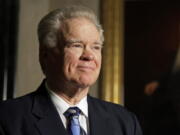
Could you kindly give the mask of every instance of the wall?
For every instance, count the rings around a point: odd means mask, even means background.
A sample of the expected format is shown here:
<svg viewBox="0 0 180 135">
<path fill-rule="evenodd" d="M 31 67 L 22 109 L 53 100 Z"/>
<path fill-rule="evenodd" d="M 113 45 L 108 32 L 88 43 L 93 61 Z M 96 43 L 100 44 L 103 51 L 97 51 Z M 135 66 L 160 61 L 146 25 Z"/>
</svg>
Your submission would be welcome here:
<svg viewBox="0 0 180 135">
<path fill-rule="evenodd" d="M 19 29 L 17 55 L 16 75 L 15 78 L 15 91 L 14 95 L 17 97 L 21 96 L 32 91 L 36 90 L 39 85 L 43 79 L 44 77 L 41 71 L 38 59 L 38 43 L 36 29 L 37 29 L 37 25 L 42 16 L 44 16 L 50 10 L 68 5 L 73 4 L 81 4 L 89 7 L 93 9 L 97 14 L 98 16 L 99 12 L 99 0 L 90 0 L 92 1 L 84 0 L 45 0 L 29 0 L 23 1 L 25 0 L 20 0 L 20 4 L 19 25 Z M 90 92 L 92 96 L 98 96 L 98 92 L 97 91 L 98 85 L 96 84 L 92 89 Z"/>
</svg>

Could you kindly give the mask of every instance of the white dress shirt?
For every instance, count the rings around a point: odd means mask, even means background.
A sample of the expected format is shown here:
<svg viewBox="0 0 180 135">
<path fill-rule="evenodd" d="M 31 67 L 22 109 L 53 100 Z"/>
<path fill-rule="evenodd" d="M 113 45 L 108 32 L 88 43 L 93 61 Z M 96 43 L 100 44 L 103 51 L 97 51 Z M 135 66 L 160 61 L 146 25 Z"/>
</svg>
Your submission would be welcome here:
<svg viewBox="0 0 180 135">
<path fill-rule="evenodd" d="M 51 90 L 49 88 L 46 83 L 46 87 L 50 96 L 50 97 L 58 112 L 63 124 L 66 129 L 67 127 L 67 121 L 65 115 L 64 117 L 64 113 L 68 110 L 69 107 L 75 107 L 75 106 L 79 108 L 82 112 L 79 116 L 79 118 L 80 126 L 84 129 L 86 133 L 89 133 L 89 126 L 88 115 L 88 111 L 87 96 L 82 99 L 79 103 L 75 105 L 71 105 L 69 104 L 63 99 L 54 92 Z"/>
</svg>

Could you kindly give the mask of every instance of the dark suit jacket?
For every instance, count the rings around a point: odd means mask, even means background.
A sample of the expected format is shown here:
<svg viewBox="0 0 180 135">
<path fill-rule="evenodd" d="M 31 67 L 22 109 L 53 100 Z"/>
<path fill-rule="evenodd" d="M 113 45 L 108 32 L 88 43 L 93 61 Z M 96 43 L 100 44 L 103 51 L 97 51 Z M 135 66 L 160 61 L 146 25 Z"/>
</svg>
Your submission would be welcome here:
<svg viewBox="0 0 180 135">
<path fill-rule="evenodd" d="M 5 101 L 0 104 L 0 135 L 68 135 L 67 132 L 62 123 L 59 115 L 48 94 L 43 83 L 37 91 L 22 97 L 16 99 L 10 100 Z M 110 103 L 88 96 L 89 120 L 90 131 L 90 135 L 141 135 L 141 130 L 135 116 L 131 113 L 126 110 L 122 107 L 118 105 Z"/>
</svg>

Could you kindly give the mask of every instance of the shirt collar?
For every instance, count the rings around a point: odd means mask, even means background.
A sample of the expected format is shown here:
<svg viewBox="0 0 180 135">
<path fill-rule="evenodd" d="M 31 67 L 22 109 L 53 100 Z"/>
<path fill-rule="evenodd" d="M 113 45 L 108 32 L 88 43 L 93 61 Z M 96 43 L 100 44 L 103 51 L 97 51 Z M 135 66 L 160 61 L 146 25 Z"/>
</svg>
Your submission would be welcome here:
<svg viewBox="0 0 180 135">
<path fill-rule="evenodd" d="M 81 99 L 79 103 L 75 105 L 71 105 L 67 103 L 64 99 L 59 96 L 48 87 L 47 83 L 45 83 L 46 89 L 47 89 L 50 96 L 55 106 L 59 111 L 61 114 L 64 114 L 65 110 L 66 112 L 69 107 L 73 107 L 75 106 L 79 108 L 86 117 L 88 117 L 88 107 L 87 100 L 87 96 L 86 96 L 82 99 Z"/>
</svg>

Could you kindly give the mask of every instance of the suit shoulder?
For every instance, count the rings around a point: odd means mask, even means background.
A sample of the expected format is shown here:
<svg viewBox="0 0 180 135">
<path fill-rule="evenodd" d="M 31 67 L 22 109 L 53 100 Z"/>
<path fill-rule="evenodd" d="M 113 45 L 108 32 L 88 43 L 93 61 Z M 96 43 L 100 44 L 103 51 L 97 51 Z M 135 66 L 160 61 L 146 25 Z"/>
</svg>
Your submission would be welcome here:
<svg viewBox="0 0 180 135">
<path fill-rule="evenodd" d="M 135 115 L 124 107 L 122 105 L 116 104 L 109 102 L 98 99 L 97 98 L 89 97 L 89 101 L 91 105 L 91 109 L 96 110 L 96 114 L 97 112 L 100 117 L 103 113 L 103 117 L 104 117 L 108 118 L 112 125 L 117 128 L 121 127 L 123 131 L 124 129 L 124 133 L 127 133 L 127 135 L 133 135 L 131 134 L 138 135 L 142 135 L 141 129 L 138 121 Z M 119 127 L 118 126 L 116 125 L 119 125 Z"/>
<path fill-rule="evenodd" d="M 109 108 L 120 110 L 126 111 L 128 110 L 124 107 L 122 105 L 110 102 L 99 99 L 97 98 L 91 97 L 89 98 L 93 100 L 92 101 L 96 103 L 98 105 L 102 107 L 107 110 L 109 110 Z"/>
<path fill-rule="evenodd" d="M 130 120 L 134 119 L 135 115 L 126 108 L 123 106 L 122 105 L 109 102 L 102 100 L 92 97 L 90 97 L 93 101 L 96 107 L 97 106 L 96 110 L 97 108 L 98 110 L 98 108 L 104 112 L 109 113 L 107 114 L 114 115 L 116 117 L 122 119 L 120 118 L 125 119 L 132 119 Z"/>
<path fill-rule="evenodd" d="M 15 113 L 23 114 L 22 113 L 24 109 L 24 111 L 26 110 L 27 112 L 27 108 L 31 106 L 32 102 L 32 98 L 34 94 L 35 93 L 31 93 L 29 94 L 28 94 L 24 96 L 13 99 L 9 99 L 5 101 L 1 101 L 0 104 L 0 114 L 3 115 L 10 115 L 10 116 Z"/>
</svg>

